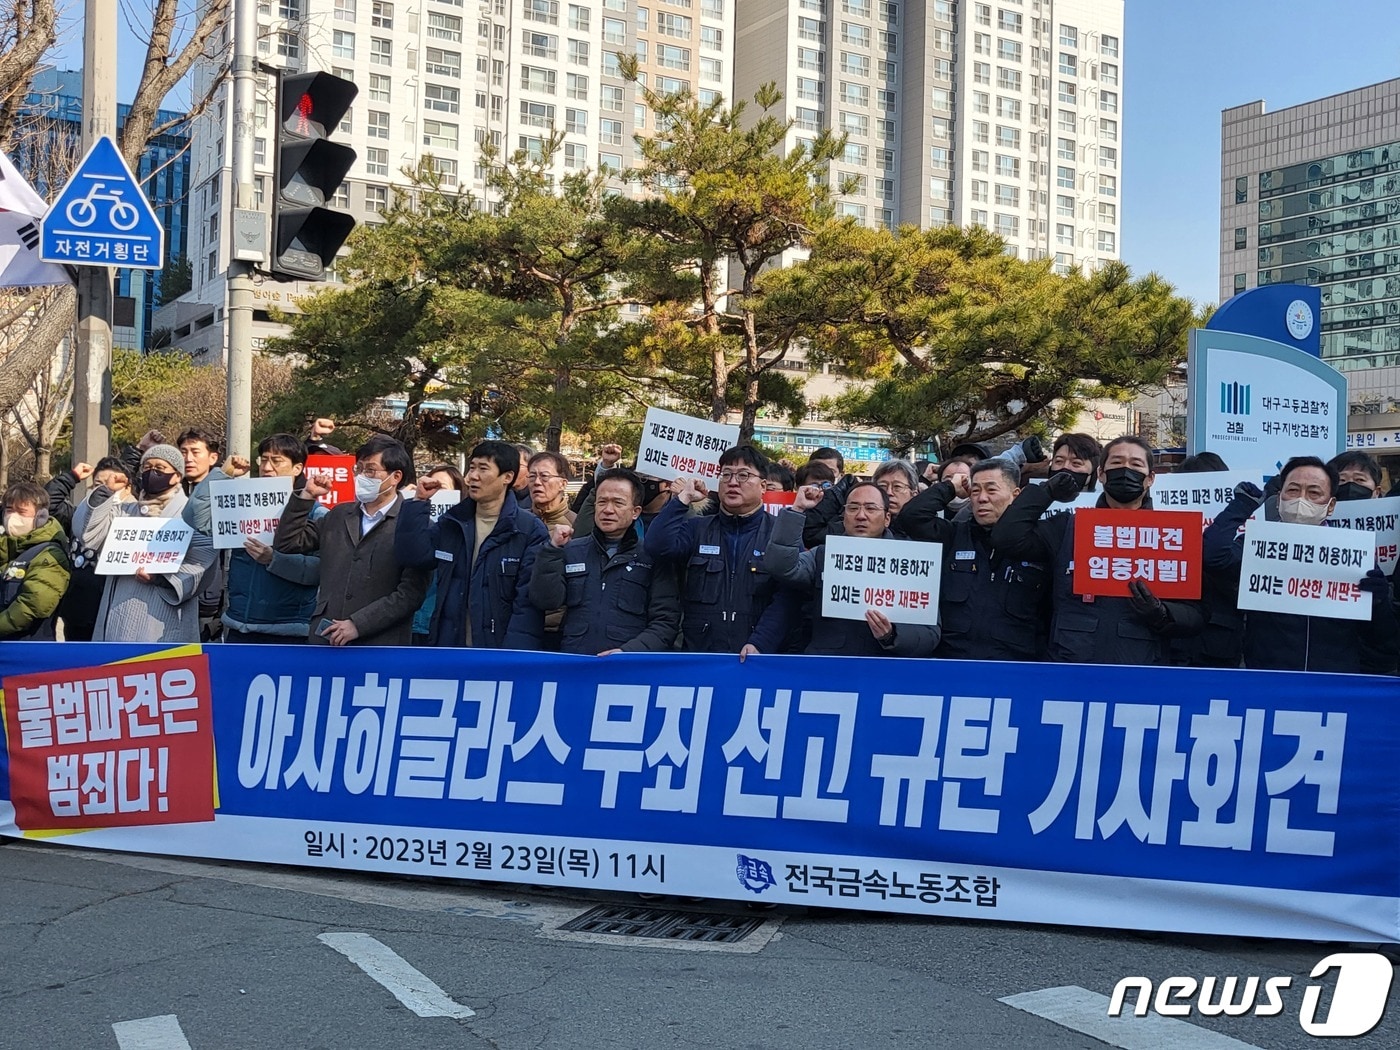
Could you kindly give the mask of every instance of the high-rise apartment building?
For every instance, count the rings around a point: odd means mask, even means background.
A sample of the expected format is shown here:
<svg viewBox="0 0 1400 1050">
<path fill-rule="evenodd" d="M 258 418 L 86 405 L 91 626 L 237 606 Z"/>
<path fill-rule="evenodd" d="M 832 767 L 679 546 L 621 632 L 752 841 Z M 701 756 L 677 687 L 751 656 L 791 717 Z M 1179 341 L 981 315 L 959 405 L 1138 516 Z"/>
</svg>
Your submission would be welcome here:
<svg viewBox="0 0 1400 1050">
<path fill-rule="evenodd" d="M 556 174 L 599 168 L 625 169 L 637 160 L 632 135 L 654 130 L 636 87 L 619 76 L 618 54 L 636 55 L 643 82 L 660 91 L 692 90 L 703 98 L 729 94 L 734 62 L 733 18 L 740 0 L 425 0 L 423 4 L 372 0 L 266 0 L 258 8 L 260 61 L 292 71 L 323 70 L 354 81 L 360 92 L 335 137 L 355 147 L 359 156 L 337 198 L 363 222 L 375 222 L 408 170 L 430 162 L 447 188 L 463 187 L 486 199 L 479 143 L 490 142 L 504 155 L 540 151 L 553 129 L 564 137 L 553 162 Z M 232 198 L 230 146 L 233 115 L 225 93 L 220 93 L 196 126 L 190 215 L 194 287 L 167 319 L 180 346 L 222 358 L 229 240 L 226 219 Z M 258 203 L 271 191 L 274 138 L 267 115 L 276 105 L 271 79 L 259 77 L 255 162 Z M 269 308 L 291 309 L 312 284 L 265 282 L 256 285 L 255 339 L 280 331 L 266 315 Z M 219 69 L 218 60 L 197 71 L 196 80 L 206 85 Z"/>
<path fill-rule="evenodd" d="M 1274 282 L 1320 285 L 1322 308 L 1319 323 L 1322 359 L 1347 373 L 1350 400 L 1349 443 L 1379 452 L 1400 453 L 1400 80 L 1392 80 L 1268 113 L 1260 100 L 1222 111 L 1220 291 L 1222 301 L 1238 292 Z"/>
<path fill-rule="evenodd" d="M 771 80 L 783 90 L 783 116 L 794 120 L 794 144 L 826 128 L 849 136 L 844 156 L 832 165 L 831 185 L 856 187 L 838 198 L 838 210 L 870 225 L 981 225 L 1003 236 L 1023 258 L 1053 258 L 1062 271 L 1120 257 L 1123 0 L 744 0 L 737 10 L 735 95 L 742 98 Z"/>
</svg>

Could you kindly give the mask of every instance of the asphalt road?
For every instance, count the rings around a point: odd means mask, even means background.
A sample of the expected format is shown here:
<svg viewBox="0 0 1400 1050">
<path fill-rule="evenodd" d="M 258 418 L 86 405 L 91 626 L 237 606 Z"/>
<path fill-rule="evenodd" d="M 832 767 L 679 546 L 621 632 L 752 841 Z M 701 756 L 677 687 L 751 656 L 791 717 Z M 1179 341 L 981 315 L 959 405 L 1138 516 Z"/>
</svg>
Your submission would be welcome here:
<svg viewBox="0 0 1400 1050">
<path fill-rule="evenodd" d="M 1321 1020 L 1331 997 L 1327 980 L 1310 981 L 1312 966 L 1334 951 L 1370 951 L 1370 946 L 1122 933 L 1079 928 L 929 920 L 818 909 L 754 912 L 729 904 L 714 912 L 761 925 L 735 944 L 659 942 L 640 937 L 562 932 L 557 927 L 600 904 L 703 910 L 698 904 L 533 889 L 168 859 L 11 842 L 0 847 L 0 1047 L 145 1050 L 236 1048 L 657 1048 L 1033 1048 L 1037 1050 L 1110 1046 L 1151 1050 L 1400 1046 L 1396 987 L 1380 1025 L 1361 1038 L 1325 1041 L 1303 1032 L 1298 1019 L 1306 984 L 1323 985 Z M 1291 977 L 1277 1016 L 1107 1018 L 1106 1000 L 1121 977 Z"/>
</svg>

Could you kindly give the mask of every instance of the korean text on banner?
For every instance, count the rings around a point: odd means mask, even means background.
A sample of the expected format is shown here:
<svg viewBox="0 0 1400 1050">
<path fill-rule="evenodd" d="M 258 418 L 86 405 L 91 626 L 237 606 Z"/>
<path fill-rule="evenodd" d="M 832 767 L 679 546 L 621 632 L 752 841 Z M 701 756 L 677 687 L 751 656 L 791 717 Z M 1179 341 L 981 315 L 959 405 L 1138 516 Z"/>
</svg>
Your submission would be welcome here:
<svg viewBox="0 0 1400 1050">
<path fill-rule="evenodd" d="M 1095 507 L 1101 497 L 1101 493 L 1097 491 L 1080 492 L 1071 502 L 1052 502 L 1042 514 L 1042 521 L 1060 514 L 1073 513 L 1079 510 Z M 1042 483 L 1037 480 L 1031 483 Z"/>
<path fill-rule="evenodd" d="M 112 520 L 95 572 L 99 575 L 133 575 L 142 568 L 150 574 L 170 574 L 179 570 L 195 530 L 180 519 L 158 519 L 139 517 L 121 517 Z"/>
<path fill-rule="evenodd" d="M 25 830 L 82 829 L 211 821 L 214 817 L 214 755 L 212 707 L 208 657 L 197 655 L 167 659 L 87 666 L 68 670 L 10 675 L 3 679 L 10 788 L 18 828 Z"/>
<path fill-rule="evenodd" d="M 242 549 L 244 540 L 253 539 L 270 546 L 283 511 L 292 491 L 292 479 L 288 477 L 266 477 L 213 480 L 210 484 L 214 550 Z"/>
<path fill-rule="evenodd" d="M 307 457 L 305 473 L 308 479 L 313 478 L 331 486 L 331 491 L 319 497 L 318 501 L 329 508 L 341 503 L 353 502 L 355 498 L 354 470 L 356 462 L 354 455 L 332 455 L 314 454 Z"/>
<path fill-rule="evenodd" d="M 1388 575 L 1393 574 L 1400 562 L 1400 496 L 1375 499 L 1338 502 L 1326 522 L 1327 526 L 1370 532 L 1375 536 L 1377 566 Z"/>
<path fill-rule="evenodd" d="M 443 489 L 436 492 L 431 495 L 429 513 L 430 521 L 435 522 L 441 518 L 447 511 L 461 502 L 462 492 L 455 490 Z"/>
<path fill-rule="evenodd" d="M 863 620 L 868 609 L 880 611 L 893 623 L 935 625 L 938 619 L 942 556 L 942 544 L 831 535 L 826 539 L 822 580 L 822 616 L 842 619 Z"/>
<path fill-rule="evenodd" d="M 1245 481 L 1261 486 L 1265 478 L 1276 472 L 1276 468 L 1250 470 L 1234 470 L 1191 473 L 1159 474 L 1154 477 L 1150 493 L 1154 509 L 1164 511 L 1197 511 L 1203 515 L 1207 527 L 1232 499 L 1237 485 Z"/>
<path fill-rule="evenodd" d="M 777 516 L 784 508 L 794 506 L 796 492 L 775 491 L 766 492 L 762 498 L 764 509 L 770 514 Z"/>
<path fill-rule="evenodd" d="M 1143 580 L 1157 597 L 1165 599 L 1198 599 L 1201 595 L 1203 528 L 1200 512 L 1095 509 L 1077 510 L 1075 519 L 1073 591 L 1080 595 L 1128 597 L 1130 581 Z"/>
<path fill-rule="evenodd" d="M 711 422 L 656 408 L 649 408 L 646 415 L 637 455 L 637 469 L 639 473 L 667 480 L 683 478 L 701 478 L 713 484 L 719 473 L 718 461 L 723 452 L 737 444 L 740 428 L 736 425 Z"/>
<path fill-rule="evenodd" d="M 1267 521 L 1250 520 L 1246 528 L 1237 605 L 1242 610 L 1254 609 L 1263 611 L 1366 621 L 1371 617 L 1372 594 L 1359 588 L 1360 581 L 1375 563 L 1375 540 L 1372 532 Z"/>
</svg>

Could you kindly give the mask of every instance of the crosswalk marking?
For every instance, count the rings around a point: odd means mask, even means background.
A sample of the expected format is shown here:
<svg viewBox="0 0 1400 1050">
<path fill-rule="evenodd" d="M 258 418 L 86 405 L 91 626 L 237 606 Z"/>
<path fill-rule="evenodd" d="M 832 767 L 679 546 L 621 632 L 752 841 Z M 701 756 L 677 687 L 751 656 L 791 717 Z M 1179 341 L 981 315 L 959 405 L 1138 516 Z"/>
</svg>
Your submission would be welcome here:
<svg viewBox="0 0 1400 1050">
<path fill-rule="evenodd" d="M 400 1003 L 420 1017 L 471 1018 L 475 1011 L 454 1001 L 434 982 L 381 942 L 363 933 L 327 933 L 319 935 L 319 940 L 351 960 L 372 979 L 388 990 Z"/>
<path fill-rule="evenodd" d="M 114 1023 L 112 1027 L 120 1050 L 190 1050 L 190 1046 L 175 1014 L 154 1016 Z"/>
<path fill-rule="evenodd" d="M 1001 1003 L 1038 1016 L 1123 1050 L 1260 1050 L 1256 1046 L 1177 1019 L 1153 1015 L 1138 1017 L 1127 1011 L 1120 1017 L 1109 1017 L 1109 997 L 1075 986 L 1065 986 L 1021 993 L 1000 998 Z"/>
</svg>

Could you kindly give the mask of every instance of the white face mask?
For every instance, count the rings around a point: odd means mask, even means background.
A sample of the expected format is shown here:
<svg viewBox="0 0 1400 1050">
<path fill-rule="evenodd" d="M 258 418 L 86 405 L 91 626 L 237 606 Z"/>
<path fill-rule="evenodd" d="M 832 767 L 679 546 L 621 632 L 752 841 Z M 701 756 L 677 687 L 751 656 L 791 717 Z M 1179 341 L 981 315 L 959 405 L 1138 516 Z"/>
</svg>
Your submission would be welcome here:
<svg viewBox="0 0 1400 1050">
<path fill-rule="evenodd" d="M 1303 498 L 1292 500 L 1280 499 L 1278 504 L 1280 520 L 1286 523 L 1312 525 L 1320 524 L 1327 516 L 1331 503 L 1317 504 Z"/>
<path fill-rule="evenodd" d="M 375 478 L 364 475 L 360 475 L 355 477 L 355 493 L 357 501 L 363 504 L 370 504 L 374 502 L 380 497 L 384 479 Z"/>
<path fill-rule="evenodd" d="M 30 534 L 36 528 L 36 517 L 15 514 L 6 514 L 3 518 L 4 533 L 17 538 Z"/>
</svg>

